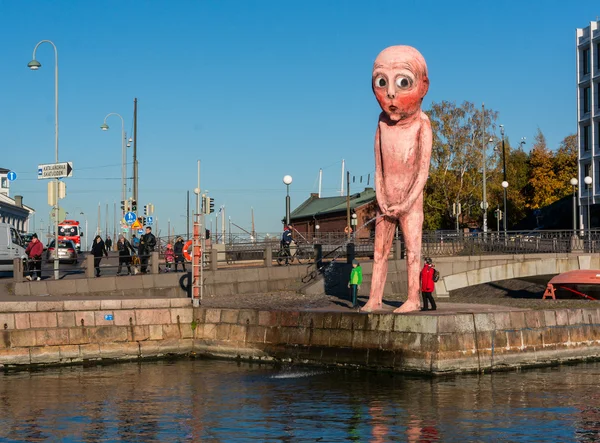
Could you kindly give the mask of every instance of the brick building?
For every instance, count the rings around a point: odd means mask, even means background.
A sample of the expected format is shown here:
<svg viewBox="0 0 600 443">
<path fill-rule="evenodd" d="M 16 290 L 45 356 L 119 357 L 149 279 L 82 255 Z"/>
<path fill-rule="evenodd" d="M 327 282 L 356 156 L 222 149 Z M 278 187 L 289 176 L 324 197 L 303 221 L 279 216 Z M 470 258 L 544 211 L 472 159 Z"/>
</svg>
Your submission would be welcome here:
<svg viewBox="0 0 600 443">
<path fill-rule="evenodd" d="M 290 215 L 290 221 L 294 228 L 311 242 L 315 236 L 337 234 L 344 237 L 347 224 L 347 212 L 348 198 L 344 196 L 325 197 L 319 198 L 317 193 L 312 193 L 309 198 L 297 207 Z M 356 238 L 368 238 L 374 236 L 374 222 L 364 227 L 364 224 L 375 217 L 377 204 L 374 188 L 365 188 L 362 192 L 350 195 L 349 202 L 351 214 L 356 214 Z"/>
</svg>

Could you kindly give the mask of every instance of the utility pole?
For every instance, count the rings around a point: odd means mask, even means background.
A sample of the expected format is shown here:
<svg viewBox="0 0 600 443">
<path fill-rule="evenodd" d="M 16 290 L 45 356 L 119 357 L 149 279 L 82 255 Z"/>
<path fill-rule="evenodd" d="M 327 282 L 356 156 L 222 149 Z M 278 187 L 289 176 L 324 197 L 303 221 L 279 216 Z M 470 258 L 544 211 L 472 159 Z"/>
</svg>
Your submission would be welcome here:
<svg viewBox="0 0 600 443">
<path fill-rule="evenodd" d="M 350 210 L 350 173 L 348 170 L 347 175 L 347 184 L 346 188 L 347 194 L 346 198 L 347 214 L 347 225 L 346 229 L 347 233 L 347 239 L 351 239 L 352 234 L 351 231 Z"/>
<path fill-rule="evenodd" d="M 487 206 L 486 183 L 486 152 L 485 129 L 485 110 L 483 102 L 482 104 L 482 140 L 482 154 L 483 162 L 482 160 L 483 178 L 483 200 L 482 204 L 483 214 L 483 233 L 486 234 L 487 232 Z"/>
<path fill-rule="evenodd" d="M 133 200 L 137 202 L 138 200 L 138 173 L 137 150 L 137 98 L 134 98 L 134 129 L 133 152 Z"/>
<path fill-rule="evenodd" d="M 252 239 L 252 241 L 255 242 L 256 240 L 256 236 L 254 218 L 254 214 L 253 207 L 251 207 L 251 221 L 252 229 L 251 227 L 252 235 L 251 233 Z"/>
<path fill-rule="evenodd" d="M 190 236 L 190 206 L 189 193 L 189 189 L 187 192 L 187 215 L 186 219 L 187 225 L 187 240 L 189 240 Z"/>
</svg>

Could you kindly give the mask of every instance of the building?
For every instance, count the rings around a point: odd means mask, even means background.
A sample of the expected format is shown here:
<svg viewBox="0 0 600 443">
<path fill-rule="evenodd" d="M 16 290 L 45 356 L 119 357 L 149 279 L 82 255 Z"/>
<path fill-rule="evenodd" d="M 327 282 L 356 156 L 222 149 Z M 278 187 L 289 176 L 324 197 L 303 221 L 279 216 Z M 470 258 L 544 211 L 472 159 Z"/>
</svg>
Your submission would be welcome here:
<svg viewBox="0 0 600 443">
<path fill-rule="evenodd" d="M 10 196 L 9 188 L 11 183 L 8 179 L 8 173 L 11 171 L 0 167 L 0 222 L 8 223 L 14 226 L 20 233 L 33 232 L 30 228 L 30 219 L 35 213 L 35 210 L 23 204 L 23 197 L 16 195 L 13 200 Z M 31 229 L 35 227 L 31 224 Z"/>
<path fill-rule="evenodd" d="M 577 29 L 576 34 L 576 50 L 577 110 L 578 167 L 580 218 L 585 229 L 589 226 L 596 228 L 600 227 L 600 219 L 596 206 L 600 198 L 600 66 L 600 21 L 592 21 L 588 27 Z M 585 177 L 591 177 L 593 183 L 589 186 L 585 184 Z M 588 215 L 588 206 L 590 210 Z"/>
<path fill-rule="evenodd" d="M 356 238 L 369 238 L 374 235 L 375 223 L 364 224 L 376 217 L 376 196 L 373 188 L 366 188 L 362 192 L 350 195 L 349 198 L 345 196 L 324 197 L 320 198 L 317 193 L 312 193 L 309 198 L 297 207 L 290 215 L 290 222 L 296 230 L 309 241 L 320 235 L 337 235 L 341 237 L 347 235 L 348 205 L 351 213 L 356 215 L 356 222 L 352 229 L 356 231 Z"/>
</svg>

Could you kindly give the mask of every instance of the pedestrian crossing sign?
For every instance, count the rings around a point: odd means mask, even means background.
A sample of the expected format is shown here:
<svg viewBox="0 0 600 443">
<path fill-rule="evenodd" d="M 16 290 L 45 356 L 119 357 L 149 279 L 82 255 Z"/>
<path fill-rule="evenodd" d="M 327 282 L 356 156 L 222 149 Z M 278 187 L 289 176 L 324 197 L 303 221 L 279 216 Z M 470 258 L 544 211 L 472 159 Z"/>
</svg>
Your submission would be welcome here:
<svg viewBox="0 0 600 443">
<path fill-rule="evenodd" d="M 142 227 L 141 223 L 138 221 L 140 220 L 136 220 L 131 227 L 133 228 L 131 229 L 141 229 Z"/>
</svg>

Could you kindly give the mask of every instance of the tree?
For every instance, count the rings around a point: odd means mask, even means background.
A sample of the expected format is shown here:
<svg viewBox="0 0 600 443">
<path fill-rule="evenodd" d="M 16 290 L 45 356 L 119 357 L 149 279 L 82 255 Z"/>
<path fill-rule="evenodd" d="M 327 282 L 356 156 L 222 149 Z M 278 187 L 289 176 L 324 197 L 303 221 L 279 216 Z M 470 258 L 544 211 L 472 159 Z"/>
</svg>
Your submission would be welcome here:
<svg viewBox="0 0 600 443">
<path fill-rule="evenodd" d="M 569 181 L 573 178 L 577 178 L 577 138 L 576 134 L 571 134 L 563 139 L 554 157 L 554 170 L 557 178 L 558 186 L 555 191 L 556 198 L 559 199 L 569 195 L 572 193 L 572 187 Z"/>
<path fill-rule="evenodd" d="M 527 190 L 527 197 L 526 206 L 531 209 L 536 209 L 547 206 L 557 200 L 556 189 L 561 187 L 556 174 L 554 160 L 552 152 L 547 148 L 545 138 L 539 127 L 533 147 L 531 151 L 529 160 L 530 172 Z"/>
</svg>

